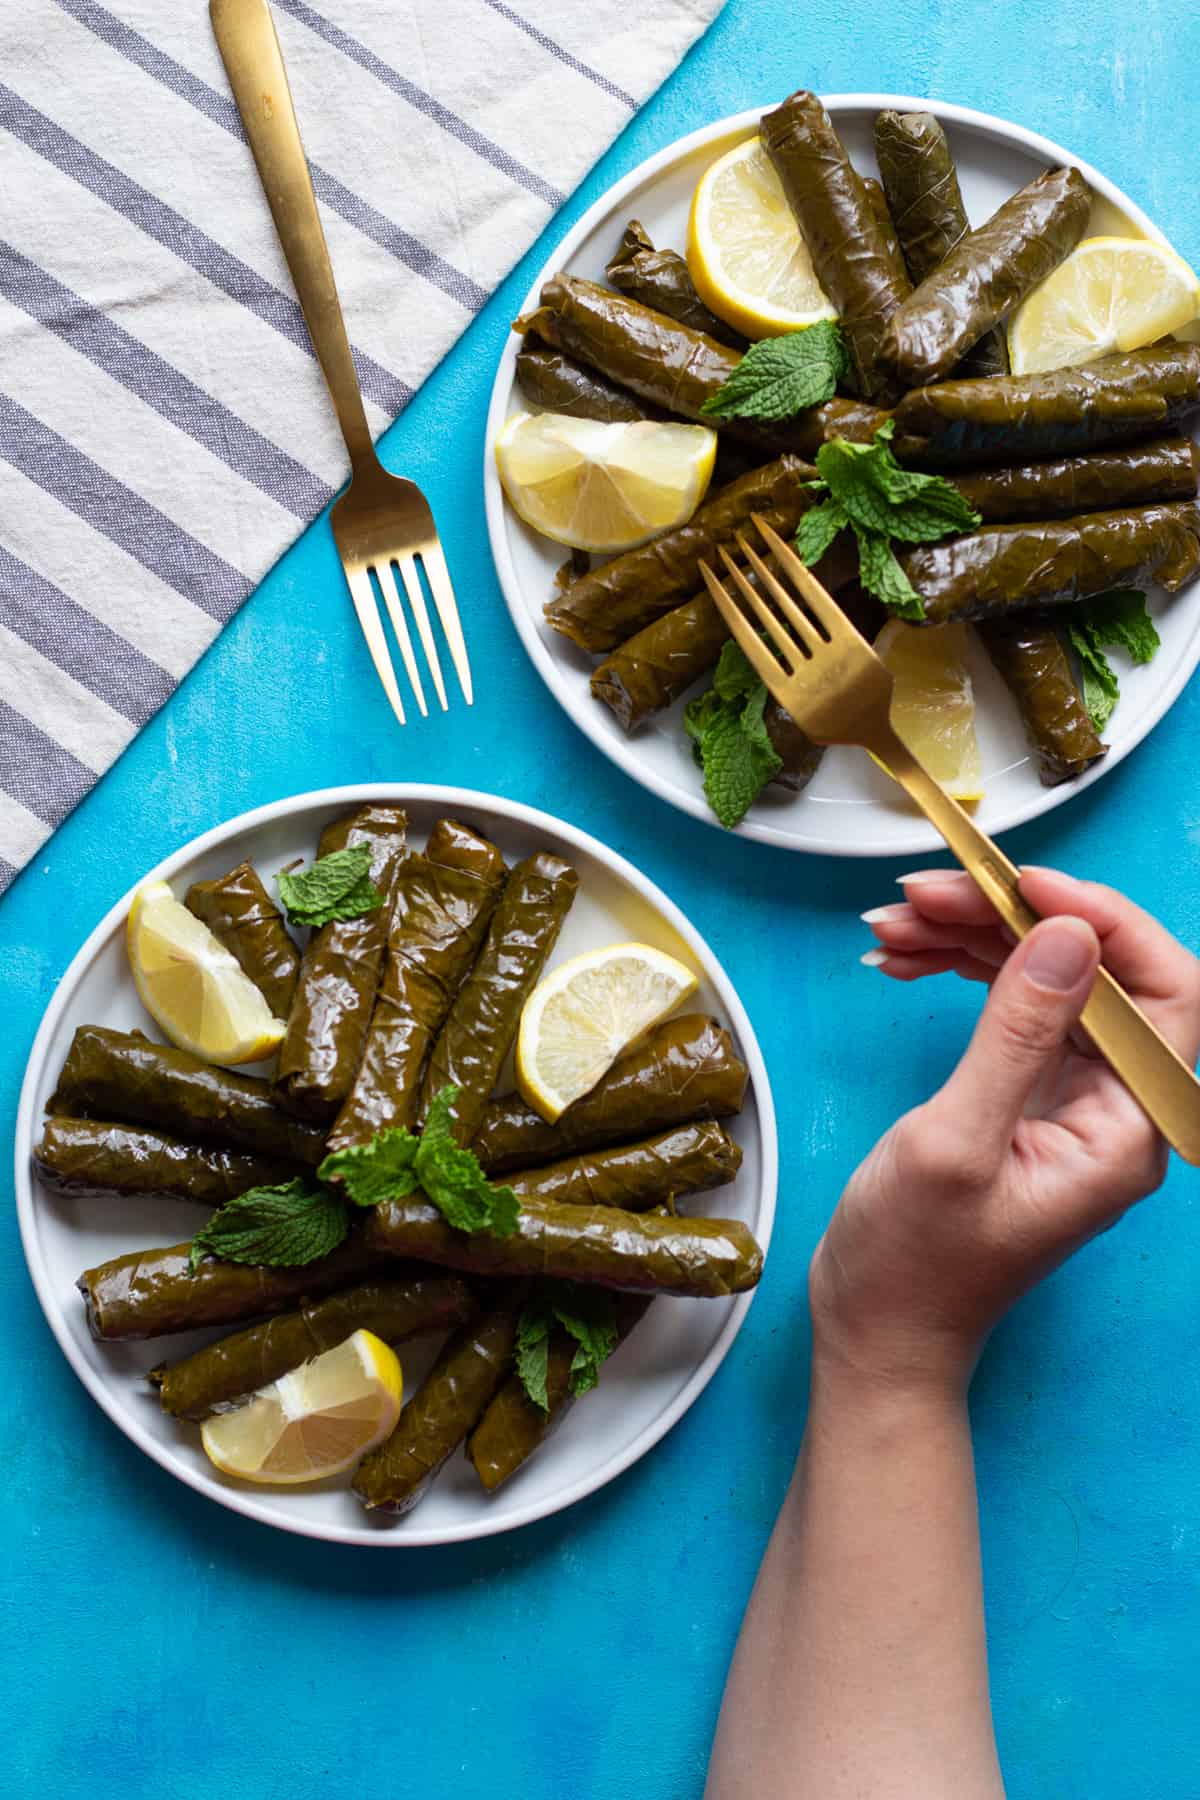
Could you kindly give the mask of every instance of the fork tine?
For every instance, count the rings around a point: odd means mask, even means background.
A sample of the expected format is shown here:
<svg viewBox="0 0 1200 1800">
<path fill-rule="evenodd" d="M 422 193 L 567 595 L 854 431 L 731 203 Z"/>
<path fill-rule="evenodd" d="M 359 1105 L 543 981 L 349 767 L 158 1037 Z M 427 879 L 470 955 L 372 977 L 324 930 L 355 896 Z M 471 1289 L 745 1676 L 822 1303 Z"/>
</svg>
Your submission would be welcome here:
<svg viewBox="0 0 1200 1800">
<path fill-rule="evenodd" d="M 343 563 L 344 572 L 354 605 L 374 666 L 397 720 L 402 726 L 407 723 L 373 589 L 366 568 L 360 568 L 353 571 Z"/>
<path fill-rule="evenodd" d="M 765 646 L 740 608 L 722 585 L 708 563 L 701 561 L 700 571 L 710 595 L 732 635 L 753 667 L 770 690 L 774 693 L 776 684 L 787 679 L 787 672 Z"/>
<path fill-rule="evenodd" d="M 807 644 L 787 635 L 778 618 L 758 593 L 743 572 L 734 562 L 724 546 L 719 544 L 718 549 L 728 573 L 768 634 L 778 659 L 783 661 L 788 672 L 794 672 L 799 663 L 805 661 L 809 652 Z"/>
<path fill-rule="evenodd" d="M 428 716 L 428 710 L 407 624 L 389 562 L 380 560 L 374 567 L 389 617 L 400 648 L 401 654 L 421 715 Z"/>
<path fill-rule="evenodd" d="M 781 567 L 795 582 L 810 609 L 829 634 L 850 631 L 856 636 L 861 636 L 842 610 L 796 553 L 779 535 L 761 515 L 752 513 L 752 519 Z"/>
<path fill-rule="evenodd" d="M 431 628 L 424 595 L 414 558 L 410 555 L 396 558 L 410 606 L 413 613 L 437 696 L 443 712 L 448 710 L 445 688 L 436 645 Z"/>
<path fill-rule="evenodd" d="M 423 547 L 421 554 L 435 605 L 467 705 L 473 704 L 473 691 L 470 665 L 453 588 L 440 542 L 435 538 Z"/>
<path fill-rule="evenodd" d="M 822 640 L 814 620 L 801 610 L 767 564 L 748 541 L 741 531 L 735 533 L 735 540 L 760 580 L 772 596 L 779 611 L 792 627 L 798 637 L 812 651 Z"/>
</svg>

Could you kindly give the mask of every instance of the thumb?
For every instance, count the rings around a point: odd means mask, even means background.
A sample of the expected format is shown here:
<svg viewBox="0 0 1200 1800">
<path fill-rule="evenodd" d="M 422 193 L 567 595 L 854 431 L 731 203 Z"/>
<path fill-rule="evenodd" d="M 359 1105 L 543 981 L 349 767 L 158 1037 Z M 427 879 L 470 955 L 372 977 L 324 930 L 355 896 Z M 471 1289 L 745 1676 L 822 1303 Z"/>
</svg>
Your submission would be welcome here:
<svg viewBox="0 0 1200 1800">
<path fill-rule="evenodd" d="M 998 1162 L 1042 1074 L 1064 1044 L 1089 995 L 1100 958 L 1100 944 L 1094 929 L 1081 918 L 1061 916 L 1041 921 L 1013 951 L 996 978 L 970 1044 L 953 1074 L 931 1104 L 945 1120 L 968 1132 L 978 1152 Z"/>
</svg>

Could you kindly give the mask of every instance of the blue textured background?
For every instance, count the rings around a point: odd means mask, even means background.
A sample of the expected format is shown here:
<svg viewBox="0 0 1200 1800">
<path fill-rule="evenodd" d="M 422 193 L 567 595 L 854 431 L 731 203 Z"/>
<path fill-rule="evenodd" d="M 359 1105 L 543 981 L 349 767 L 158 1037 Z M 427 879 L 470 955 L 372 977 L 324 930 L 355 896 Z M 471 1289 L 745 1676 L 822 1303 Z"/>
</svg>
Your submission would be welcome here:
<svg viewBox="0 0 1200 1800">
<path fill-rule="evenodd" d="M 310 787 L 377 779 L 441 780 L 492 789 L 562 814 L 640 862 L 693 917 L 739 983 L 766 1052 L 779 1110 L 784 1164 L 777 1233 L 764 1286 L 733 1354 L 687 1420 L 647 1459 L 602 1494 L 541 1526 L 474 1546 L 386 1555 L 285 1538 L 201 1500 L 140 1456 L 92 1405 L 56 1350 L 26 1279 L 14 1222 L 4 1225 L 0 1479 L 6 1792 L 129 1799 L 488 1795 L 518 1800 L 683 1800 L 698 1793 L 736 1624 L 802 1431 L 807 1345 L 803 1284 L 807 1257 L 847 1172 L 885 1125 L 937 1083 L 962 1045 L 977 999 L 947 982 L 906 992 L 859 968 L 861 909 L 890 897 L 897 865 L 840 865 L 733 842 L 670 812 L 609 768 L 547 698 L 510 628 L 487 557 L 479 482 L 485 403 L 509 317 L 554 240 L 610 182 L 682 132 L 800 85 L 922 93 L 1003 114 L 1055 137 L 1110 174 L 1200 262 L 1191 75 L 1200 62 L 1200 17 L 1190 0 L 980 4 L 893 0 L 885 10 L 787 0 L 733 0 L 713 30 L 625 134 L 388 436 L 386 459 L 426 487 L 449 545 L 481 692 L 475 709 L 399 733 L 392 727 L 351 619 L 326 522 L 302 538 L 171 702 L 19 881 L 0 909 L 0 1089 L 10 1119 L 30 1041 L 59 974 L 92 924 L 145 868 L 191 836 L 246 808 Z M 1179 1167 L 1160 1196 L 1027 1301 L 996 1338 L 977 1383 L 975 1402 L 998 1733 L 1013 1800 L 1195 1799 L 1200 1486 L 1200 1217 Z M 1197 945 L 1199 811 L 1193 775 L 1200 750 L 1200 689 L 1194 685 L 1146 745 L 1088 795 L 1009 841 L 1013 854 L 1116 880 Z"/>
</svg>

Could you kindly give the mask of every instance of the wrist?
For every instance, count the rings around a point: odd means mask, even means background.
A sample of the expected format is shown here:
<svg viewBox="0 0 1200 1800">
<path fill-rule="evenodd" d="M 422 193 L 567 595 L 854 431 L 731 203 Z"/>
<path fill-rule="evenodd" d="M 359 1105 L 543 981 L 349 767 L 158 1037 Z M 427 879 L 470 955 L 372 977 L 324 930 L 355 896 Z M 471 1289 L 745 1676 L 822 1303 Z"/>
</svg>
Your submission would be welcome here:
<svg viewBox="0 0 1200 1800">
<path fill-rule="evenodd" d="M 956 1412 L 965 1409 L 972 1367 L 963 1359 L 917 1352 L 914 1346 L 901 1355 L 892 1344 L 885 1350 L 879 1344 L 852 1341 L 814 1329 L 810 1377 L 810 1407 L 860 1415 L 908 1417 L 915 1412 L 936 1413 Z"/>
</svg>

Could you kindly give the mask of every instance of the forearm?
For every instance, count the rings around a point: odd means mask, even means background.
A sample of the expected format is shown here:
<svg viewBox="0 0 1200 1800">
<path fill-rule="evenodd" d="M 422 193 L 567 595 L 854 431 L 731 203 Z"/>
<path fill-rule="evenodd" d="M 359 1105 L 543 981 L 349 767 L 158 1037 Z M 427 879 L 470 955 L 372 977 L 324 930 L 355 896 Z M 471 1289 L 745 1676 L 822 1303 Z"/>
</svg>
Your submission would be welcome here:
<svg viewBox="0 0 1200 1800">
<path fill-rule="evenodd" d="M 990 1716 L 973 1459 L 965 1399 L 949 1394 L 883 1388 L 817 1360 L 802 1454 L 756 1582 L 724 1698 L 706 1794 L 712 1800 L 1003 1800 Z"/>
</svg>

